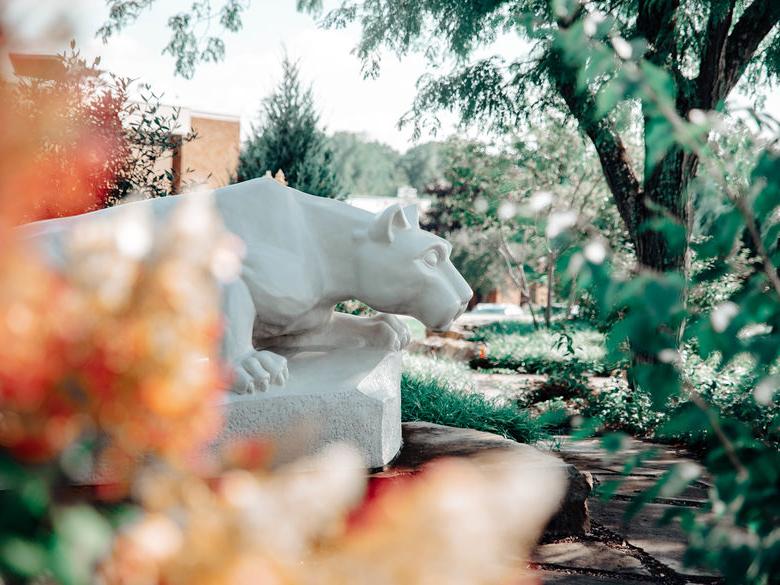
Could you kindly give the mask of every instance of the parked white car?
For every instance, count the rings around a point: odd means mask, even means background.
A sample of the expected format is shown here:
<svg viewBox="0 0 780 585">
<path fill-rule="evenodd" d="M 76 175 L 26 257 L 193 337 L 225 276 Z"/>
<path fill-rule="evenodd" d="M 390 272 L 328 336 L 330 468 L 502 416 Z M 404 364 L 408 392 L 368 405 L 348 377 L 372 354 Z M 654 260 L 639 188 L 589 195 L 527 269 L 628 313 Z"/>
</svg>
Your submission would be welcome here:
<svg viewBox="0 0 780 585">
<path fill-rule="evenodd" d="M 470 314 L 477 315 L 490 315 L 513 316 L 520 316 L 524 314 L 523 309 L 517 305 L 506 303 L 478 303 L 470 312 Z"/>
</svg>

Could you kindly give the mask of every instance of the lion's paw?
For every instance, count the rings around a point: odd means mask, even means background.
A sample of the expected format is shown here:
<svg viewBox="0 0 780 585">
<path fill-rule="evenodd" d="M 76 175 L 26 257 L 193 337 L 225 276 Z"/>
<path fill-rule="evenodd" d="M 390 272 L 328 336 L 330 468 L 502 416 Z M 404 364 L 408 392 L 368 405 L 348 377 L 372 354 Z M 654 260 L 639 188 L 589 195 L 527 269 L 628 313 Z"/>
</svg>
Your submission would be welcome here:
<svg viewBox="0 0 780 585">
<path fill-rule="evenodd" d="M 411 335 L 409 329 L 399 318 L 394 315 L 383 313 L 379 313 L 369 318 L 372 322 L 372 328 L 375 330 L 370 341 L 371 346 L 391 349 L 398 351 L 408 346 L 411 340 Z"/>
<path fill-rule="evenodd" d="M 234 377 L 232 389 L 237 394 L 249 394 L 267 391 L 270 385 L 284 386 L 289 378 L 289 374 L 286 358 L 269 351 L 257 351 L 253 350 L 237 360 L 234 366 Z"/>
</svg>

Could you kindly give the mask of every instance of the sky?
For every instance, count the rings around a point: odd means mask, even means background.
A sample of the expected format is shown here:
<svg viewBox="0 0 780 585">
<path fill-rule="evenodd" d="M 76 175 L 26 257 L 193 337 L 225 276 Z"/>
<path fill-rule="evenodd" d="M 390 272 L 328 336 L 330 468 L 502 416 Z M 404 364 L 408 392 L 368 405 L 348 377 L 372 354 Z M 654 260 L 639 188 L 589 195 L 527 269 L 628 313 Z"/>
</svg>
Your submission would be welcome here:
<svg viewBox="0 0 780 585">
<path fill-rule="evenodd" d="M 314 17 L 296 12 L 294 0 L 253 0 L 243 18 L 244 28 L 237 34 L 225 33 L 226 59 L 220 63 L 199 65 L 192 81 L 174 76 L 174 60 L 169 56 L 160 54 L 169 37 L 166 21 L 170 15 L 189 6 L 192 0 L 160 0 L 134 24 L 104 44 L 95 37 L 95 31 L 106 18 L 107 10 L 104 0 L 70 0 L 68 11 L 77 45 L 88 59 L 101 55 L 100 68 L 150 84 L 154 90 L 164 92 L 163 102 L 202 111 L 241 116 L 243 133 L 248 133 L 252 121 L 256 120 L 262 98 L 270 93 L 281 77 L 281 60 L 285 49 L 292 58 L 300 59 L 302 79 L 312 84 L 317 107 L 326 130 L 363 132 L 402 151 L 411 146 L 411 129 L 397 130 L 397 120 L 409 109 L 416 94 L 416 81 L 425 70 L 424 58 L 418 55 L 410 55 L 401 62 L 389 53 L 383 63 L 380 77 L 375 80 L 364 80 L 359 59 L 350 52 L 359 39 L 359 28 L 353 27 L 342 30 L 321 30 Z M 24 49 L 39 52 L 60 52 L 67 47 L 67 40 L 28 43 Z M 28 12 L 31 5 L 54 4 L 54 0 L 23 0 L 17 4 L 28 6 L 19 17 L 28 21 L 27 27 L 32 30 L 41 24 Z M 454 130 L 453 118 L 444 116 L 443 137 Z"/>
<path fill-rule="evenodd" d="M 86 58 L 101 57 L 101 68 L 150 84 L 155 91 L 164 93 L 163 102 L 200 111 L 240 116 L 245 138 L 256 119 L 262 98 L 271 92 L 281 76 L 281 59 L 285 51 L 300 62 L 302 78 L 313 85 L 316 105 L 326 130 L 360 132 L 404 152 L 411 144 L 411 128 L 397 129 L 397 121 L 410 108 L 416 92 L 416 81 L 427 69 L 422 55 L 407 55 L 401 60 L 389 53 L 384 56 L 379 79 L 364 79 L 358 58 L 350 53 L 359 40 L 360 28 L 354 25 L 341 30 L 322 30 L 314 17 L 295 11 L 295 0 L 253 0 L 243 16 L 243 29 L 235 34 L 225 33 L 226 59 L 221 63 L 199 65 L 192 80 L 174 76 L 174 58 L 160 53 L 170 37 L 166 22 L 169 16 L 190 6 L 193 0 L 159 0 L 133 24 L 104 44 L 95 37 L 95 31 L 105 20 L 108 12 L 105 0 L 13 0 L 10 4 L 12 20 L 19 35 L 19 49 L 31 52 L 61 52 L 73 36 Z M 490 50 L 507 55 L 516 54 L 520 40 L 516 37 L 504 36 Z M 443 127 L 437 138 L 443 138 L 455 131 L 455 116 L 442 114 Z M 775 91 L 767 101 L 767 110 L 780 119 L 780 92 Z M 35 32 L 52 24 L 61 31 L 60 36 L 48 35 L 43 43 Z M 38 38 L 34 41 L 25 41 L 25 36 Z M 469 136 L 479 136 L 476 129 Z M 422 141 L 432 138 L 424 135 Z"/>
</svg>

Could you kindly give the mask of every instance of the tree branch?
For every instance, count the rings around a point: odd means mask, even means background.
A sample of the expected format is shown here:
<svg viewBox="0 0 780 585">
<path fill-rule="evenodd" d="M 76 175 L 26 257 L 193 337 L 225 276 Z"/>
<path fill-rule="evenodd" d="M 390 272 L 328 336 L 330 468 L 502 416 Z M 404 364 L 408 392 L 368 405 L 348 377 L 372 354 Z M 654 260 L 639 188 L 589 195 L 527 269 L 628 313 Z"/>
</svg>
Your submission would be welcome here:
<svg viewBox="0 0 780 585">
<path fill-rule="evenodd" d="M 726 10 L 721 10 L 717 3 L 710 3 L 710 11 L 704 36 L 704 42 L 698 75 L 696 81 L 696 106 L 702 109 L 711 109 L 715 107 L 724 91 L 723 85 L 726 80 L 725 76 L 726 68 L 726 50 L 729 32 L 732 22 L 734 7 L 734 0 L 730 0 Z"/>
<path fill-rule="evenodd" d="M 735 25 L 726 43 L 725 66 L 725 78 L 721 88 L 721 93 L 717 97 L 717 101 L 723 100 L 734 87 L 763 40 L 780 21 L 780 2 L 776 0 L 754 0 L 752 4 L 746 8 L 742 15 Z"/>
<path fill-rule="evenodd" d="M 646 58 L 657 65 L 662 65 L 668 57 L 676 52 L 675 26 L 676 14 L 681 0 L 639 0 L 636 24 L 637 31 L 651 46 Z"/>
<path fill-rule="evenodd" d="M 576 74 L 571 67 L 562 62 L 563 57 L 559 55 L 557 67 L 551 72 L 553 80 L 571 113 L 592 142 L 597 152 L 608 186 L 614 197 L 618 210 L 632 237 L 636 232 L 636 203 L 641 197 L 641 188 L 622 140 L 607 117 L 597 118 L 595 100 L 587 89 L 580 91 L 577 87 Z"/>
<path fill-rule="evenodd" d="M 504 260 L 506 265 L 508 274 L 521 293 L 521 304 L 527 304 L 533 323 L 534 329 L 538 330 L 538 323 L 533 308 L 531 300 L 530 290 L 524 268 L 523 263 L 514 257 L 509 248 L 503 229 L 500 226 L 498 230 L 500 238 L 499 252 Z"/>
</svg>

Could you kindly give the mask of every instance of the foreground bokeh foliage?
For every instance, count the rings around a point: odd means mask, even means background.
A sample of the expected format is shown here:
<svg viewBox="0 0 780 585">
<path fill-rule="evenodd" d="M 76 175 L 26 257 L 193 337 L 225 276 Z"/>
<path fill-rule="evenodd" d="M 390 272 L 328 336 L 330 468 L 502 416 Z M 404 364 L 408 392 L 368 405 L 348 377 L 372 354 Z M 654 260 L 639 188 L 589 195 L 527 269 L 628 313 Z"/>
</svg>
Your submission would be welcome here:
<svg viewBox="0 0 780 585">
<path fill-rule="evenodd" d="M 21 104 L 16 86 L 0 82 L 0 334 L 0 581 L 10 583 L 113 584 L 120 585 L 273 583 L 322 585 L 377 580 L 387 583 L 523 583 L 529 552 L 563 494 L 563 479 L 554 468 L 528 482 L 521 459 L 435 463 L 413 475 L 369 483 L 360 454 L 336 445 L 312 458 L 273 470 L 273 445 L 257 440 L 214 443 L 221 430 L 221 408 L 229 383 L 218 352 L 221 332 L 220 287 L 240 270 L 241 243 L 224 230 L 207 193 L 178 195 L 164 222 L 151 216 L 143 201 L 104 209 L 100 218 L 61 234 L 62 250 L 35 248 L 31 239 L 40 225 L 17 226 L 36 215 L 36 205 L 54 201 L 71 215 L 105 204 L 103 187 L 115 178 L 111 164 L 123 138 L 112 112 L 109 128 L 64 115 L 63 93 L 41 91 L 23 105 L 36 114 L 37 125 L 16 115 Z M 52 135 L 65 137 L 54 157 L 40 156 Z"/>
<path fill-rule="evenodd" d="M 366 32 L 358 51 L 372 72 L 381 46 L 404 53 L 422 46 L 434 61 L 449 51 L 457 57 L 452 75 L 425 79 L 411 117 L 424 123 L 430 110 L 458 107 L 466 121 L 484 122 L 514 135 L 550 112 L 565 114 L 593 144 L 606 182 L 641 264 L 627 270 L 614 241 L 571 230 L 576 214 L 548 218 L 520 213 L 510 219 L 537 227 L 556 251 L 554 269 L 563 290 L 588 300 L 589 314 L 605 332 L 609 361 L 628 363 L 630 386 L 603 408 L 619 409 L 624 396 L 667 418 L 656 432 L 662 438 L 694 437 L 712 485 L 706 508 L 682 513 L 678 519 L 691 540 L 686 560 L 720 571 L 728 583 L 771 583 L 779 572 L 780 458 L 774 439 L 779 424 L 772 408 L 762 421 L 751 420 L 753 407 L 770 407 L 777 399 L 780 340 L 780 250 L 780 160 L 774 138 L 778 126 L 748 111 L 750 132 L 737 135 L 733 116 L 725 119 L 726 99 L 742 77 L 746 90 L 766 87 L 777 78 L 780 38 L 777 32 L 780 5 L 770 0 L 707 2 L 700 0 L 615 3 L 555 1 L 471 3 L 440 1 L 400 2 L 391 0 L 351 4 L 333 13 L 328 22 L 336 26 L 358 19 Z M 202 51 L 185 12 L 172 21 L 175 34 L 171 52 L 179 51 L 188 74 L 197 60 L 218 57 L 221 46 L 214 40 Z M 494 57 L 469 62 L 475 48 L 494 39 L 502 29 L 520 33 L 533 49 L 511 63 Z M 746 358 L 752 373 L 729 408 L 718 405 L 709 387 L 726 371 Z M 673 497 L 702 470 L 673 468 L 656 486 L 632 501 L 631 514 L 660 493 Z M 107 34 L 124 25 L 153 1 L 115 0 Z M 594 411 L 578 432 L 581 437 L 611 425 Z M 243 3 L 227 2 L 223 26 L 234 31 Z M 20 482 L 18 493 L 22 505 L 40 492 L 39 482 Z M 635 417 L 627 408 L 623 416 L 638 427 L 658 422 L 658 417 Z M 503 197 L 513 199 L 517 193 L 496 191 L 494 183 L 490 185 L 496 216 Z M 604 435 L 605 449 L 620 450 L 620 435 Z M 50 526 L 72 526 L 66 521 L 47 522 L 38 539 L 51 534 Z M 639 154 L 632 153 L 627 135 L 640 135 Z M 316 8 L 320 2 L 302 0 L 301 7 Z M 24 547 L 14 543 L 1 550 L 18 552 Z M 701 375 L 690 375 L 691 362 Z M 199 2 L 196 12 L 211 5 Z"/>
</svg>

